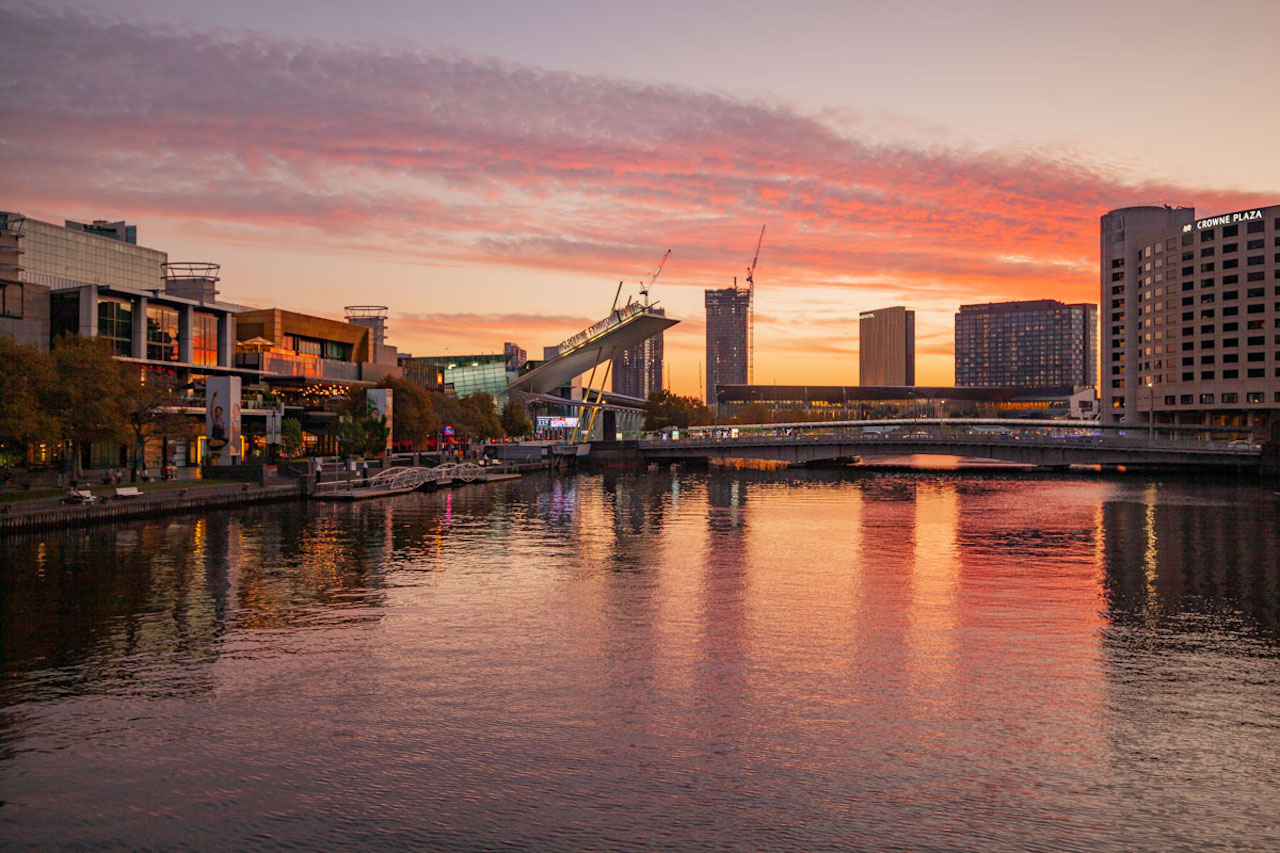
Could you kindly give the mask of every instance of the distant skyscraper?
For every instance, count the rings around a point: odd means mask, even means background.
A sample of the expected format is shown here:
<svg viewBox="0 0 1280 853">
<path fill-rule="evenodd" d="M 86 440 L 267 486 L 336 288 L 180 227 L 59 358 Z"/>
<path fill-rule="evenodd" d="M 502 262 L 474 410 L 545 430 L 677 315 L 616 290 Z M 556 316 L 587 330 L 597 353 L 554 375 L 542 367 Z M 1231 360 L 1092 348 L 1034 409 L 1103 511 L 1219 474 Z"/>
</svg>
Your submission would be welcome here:
<svg viewBox="0 0 1280 853">
<path fill-rule="evenodd" d="M 651 393 L 662 389 L 663 358 L 663 334 L 659 333 L 632 347 L 625 350 L 616 357 L 613 362 L 612 387 L 613 392 L 643 399 L 647 398 Z M 654 313 L 665 316 L 665 309 L 651 309 Z"/>
<path fill-rule="evenodd" d="M 748 383 L 748 325 L 752 292 L 748 288 L 728 288 L 705 291 L 706 323 L 706 383 L 705 398 L 709 405 L 716 406 L 716 385 L 744 385 Z"/>
<path fill-rule="evenodd" d="M 1097 381 L 1097 306 L 1088 303 L 1066 305 L 1053 299 L 1019 302 L 963 305 L 955 318 L 955 385 L 966 387 L 1043 387 L 1073 385 L 1094 386 Z"/>
<path fill-rule="evenodd" d="M 508 370 L 517 370 L 523 366 L 528 360 L 526 351 L 513 342 L 504 342 L 504 354 L 506 361 L 506 366 Z"/>
<path fill-rule="evenodd" d="M 862 313 L 859 318 L 860 386 L 913 386 L 915 382 L 915 358 L 914 311 L 897 306 Z"/>
</svg>

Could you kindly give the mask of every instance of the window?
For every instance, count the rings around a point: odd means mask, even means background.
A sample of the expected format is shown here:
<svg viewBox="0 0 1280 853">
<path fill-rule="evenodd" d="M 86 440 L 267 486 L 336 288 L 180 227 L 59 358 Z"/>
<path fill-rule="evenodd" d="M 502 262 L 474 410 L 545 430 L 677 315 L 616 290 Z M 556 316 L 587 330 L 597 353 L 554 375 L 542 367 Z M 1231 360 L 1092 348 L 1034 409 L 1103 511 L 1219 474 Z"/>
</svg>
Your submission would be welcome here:
<svg viewBox="0 0 1280 853">
<path fill-rule="evenodd" d="M 1224 392 L 1221 396 L 1221 402 L 1225 404 L 1238 403 L 1238 394 L 1235 392 Z"/>
<path fill-rule="evenodd" d="M 1202 404 L 1214 404 L 1214 394 L 1210 393 L 1202 393 L 1199 397 L 1199 402 Z"/>
<path fill-rule="evenodd" d="M 1247 298 L 1259 298 L 1265 296 L 1265 287 L 1257 287 L 1247 289 Z"/>
<path fill-rule="evenodd" d="M 193 350 L 192 354 L 193 362 L 199 365 L 216 365 L 218 361 L 218 319 L 216 315 L 200 312 L 195 312 L 193 318 L 192 338 Z"/>
<path fill-rule="evenodd" d="M 1215 247 L 1209 246 L 1201 249 L 1200 253 L 1200 257 L 1210 257 L 1214 256 L 1215 252 Z"/>
<path fill-rule="evenodd" d="M 1201 371 L 1200 378 L 1201 376 L 1201 380 L 1215 380 L 1215 371 L 1211 370 L 1206 371 Z"/>
<path fill-rule="evenodd" d="M 1238 236 L 1239 230 L 1237 224 L 1223 226 L 1222 233 L 1223 238 Z"/>
<path fill-rule="evenodd" d="M 1223 380 L 1234 379 L 1238 378 L 1238 369 L 1224 369 L 1223 374 Z"/>
<path fill-rule="evenodd" d="M 1200 334 L 1213 334 L 1215 330 L 1214 324 L 1207 324 L 1200 327 Z"/>
<path fill-rule="evenodd" d="M 168 306 L 151 304 L 147 306 L 146 315 L 147 334 L 146 341 L 146 358 L 152 360 L 175 362 L 179 360 L 179 323 L 177 310 Z"/>
<path fill-rule="evenodd" d="M 1254 363 L 1266 361 L 1266 353 L 1262 351 L 1252 352 L 1247 354 L 1247 361 Z"/>
<path fill-rule="evenodd" d="M 1224 254 L 1238 252 L 1238 243 L 1230 243 L 1226 244 L 1222 247 Z"/>
<path fill-rule="evenodd" d="M 133 337 L 133 305 L 126 300 L 110 297 L 100 297 L 98 307 L 98 335 L 110 342 L 116 355 L 128 357 L 133 355 L 132 345 Z"/>
<path fill-rule="evenodd" d="M 23 304 L 24 292 L 22 283 L 0 283 L 0 317 L 23 318 Z"/>
<path fill-rule="evenodd" d="M 1239 359 L 1239 353 L 1225 353 L 1223 359 L 1223 363 L 1238 363 Z"/>
<path fill-rule="evenodd" d="M 1194 373 L 1189 371 L 1181 373 L 1181 381 L 1187 382 L 1194 381 Z"/>
<path fill-rule="evenodd" d="M 1202 263 L 1200 266 L 1200 272 L 1202 273 L 1211 272 L 1215 271 L 1215 265 L 1212 261 L 1207 263 Z"/>
<path fill-rule="evenodd" d="M 1264 402 L 1264 392 L 1247 392 L 1246 397 L 1246 402 L 1251 403 L 1260 403 Z"/>
<path fill-rule="evenodd" d="M 1175 404 L 1176 400 L 1176 395 L 1165 395 L 1163 401 L 1165 406 L 1171 406 Z"/>
<path fill-rule="evenodd" d="M 1255 271 L 1247 273 L 1246 280 L 1250 282 L 1264 281 L 1265 273 L 1262 271 Z"/>
<path fill-rule="evenodd" d="M 1264 263 L 1264 255 L 1254 255 L 1247 258 L 1247 266 L 1258 266 Z"/>
<path fill-rule="evenodd" d="M 1215 239 L 1215 229 L 1210 228 L 1208 229 L 1204 229 L 1199 232 L 1200 236 L 1201 242 L 1207 242 Z"/>
<path fill-rule="evenodd" d="M 1253 314 L 1261 313 L 1265 312 L 1265 304 L 1261 303 L 1251 304 L 1247 306 L 1247 314 Z"/>
<path fill-rule="evenodd" d="M 1265 368 L 1251 368 L 1247 370 L 1247 378 L 1265 378 Z"/>
<path fill-rule="evenodd" d="M 1223 324 L 1222 330 L 1224 333 L 1229 332 L 1238 331 L 1238 322 L 1232 322 L 1228 322 Z"/>
<path fill-rule="evenodd" d="M 1232 290 L 1234 291 L 1228 291 L 1223 293 L 1223 301 L 1232 301 L 1238 299 L 1238 291 Z"/>
<path fill-rule="evenodd" d="M 1187 357 L 1181 357 L 1181 366 L 1194 366 L 1194 356 Z"/>
<path fill-rule="evenodd" d="M 1222 265 L 1222 269 L 1233 269 L 1237 268 L 1239 264 L 1237 259 L 1225 259 Z"/>
<path fill-rule="evenodd" d="M 1256 239 L 1247 241 L 1247 250 L 1252 250 L 1263 249 L 1265 245 L 1265 239 Z"/>
<path fill-rule="evenodd" d="M 1224 317 L 1229 316 L 1234 316 L 1238 315 L 1239 311 L 1238 306 L 1227 306 L 1222 309 L 1222 314 Z"/>
<path fill-rule="evenodd" d="M 1202 365 L 1213 365 L 1215 362 L 1215 355 L 1203 355 L 1200 360 Z"/>
<path fill-rule="evenodd" d="M 1247 233 L 1251 234 L 1258 233 L 1262 233 L 1266 222 L 1259 220 L 1258 220 L 1247 223 Z"/>
</svg>

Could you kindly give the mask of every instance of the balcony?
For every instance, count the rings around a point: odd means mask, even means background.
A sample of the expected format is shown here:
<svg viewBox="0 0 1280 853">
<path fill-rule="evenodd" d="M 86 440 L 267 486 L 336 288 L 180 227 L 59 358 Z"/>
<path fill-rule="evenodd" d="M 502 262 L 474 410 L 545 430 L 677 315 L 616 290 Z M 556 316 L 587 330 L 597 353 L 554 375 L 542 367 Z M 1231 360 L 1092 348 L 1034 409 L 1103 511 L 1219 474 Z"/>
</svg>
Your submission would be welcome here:
<svg viewBox="0 0 1280 853">
<path fill-rule="evenodd" d="M 263 371 L 270 377 L 295 377 L 319 380 L 356 381 L 360 379 L 360 364 L 310 356 L 267 352 L 251 353 L 237 353 L 235 361 L 237 367 Z"/>
</svg>

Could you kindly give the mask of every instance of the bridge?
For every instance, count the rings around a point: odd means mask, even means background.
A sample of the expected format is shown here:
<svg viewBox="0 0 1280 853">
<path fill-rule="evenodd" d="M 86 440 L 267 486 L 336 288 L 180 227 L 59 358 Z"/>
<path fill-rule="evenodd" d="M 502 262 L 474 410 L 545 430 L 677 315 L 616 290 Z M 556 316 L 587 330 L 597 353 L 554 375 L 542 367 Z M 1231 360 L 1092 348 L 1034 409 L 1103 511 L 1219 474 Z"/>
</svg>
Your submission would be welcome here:
<svg viewBox="0 0 1280 853">
<path fill-rule="evenodd" d="M 668 461 L 740 458 L 771 460 L 800 465 L 914 455 L 940 455 L 996 460 L 1026 465 L 1059 468 L 1074 465 L 1178 467 L 1205 470 L 1254 471 L 1261 467 L 1262 445 L 1250 440 L 1216 441 L 1204 436 L 1233 434 L 1223 428 L 1161 426 L 1161 432 L 1080 421 L 961 419 L 917 419 L 704 427 L 637 441 L 637 452 L 650 461 Z"/>
</svg>

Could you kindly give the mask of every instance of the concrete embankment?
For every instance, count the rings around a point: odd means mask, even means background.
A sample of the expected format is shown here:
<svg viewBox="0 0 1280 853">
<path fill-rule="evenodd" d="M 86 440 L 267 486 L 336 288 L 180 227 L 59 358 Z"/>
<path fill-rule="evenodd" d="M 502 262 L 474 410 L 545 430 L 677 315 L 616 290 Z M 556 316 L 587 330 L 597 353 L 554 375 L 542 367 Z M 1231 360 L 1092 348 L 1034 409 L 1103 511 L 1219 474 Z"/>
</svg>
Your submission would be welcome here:
<svg viewBox="0 0 1280 853">
<path fill-rule="evenodd" d="M 301 499 L 305 494 L 305 481 L 285 479 L 265 486 L 248 483 L 219 486 L 193 486 L 189 488 L 146 493 L 134 497 L 103 500 L 92 505 L 27 508 L 10 503 L 0 515 L 0 534 L 80 525 L 108 521 L 164 516 L 261 503 Z"/>
</svg>

